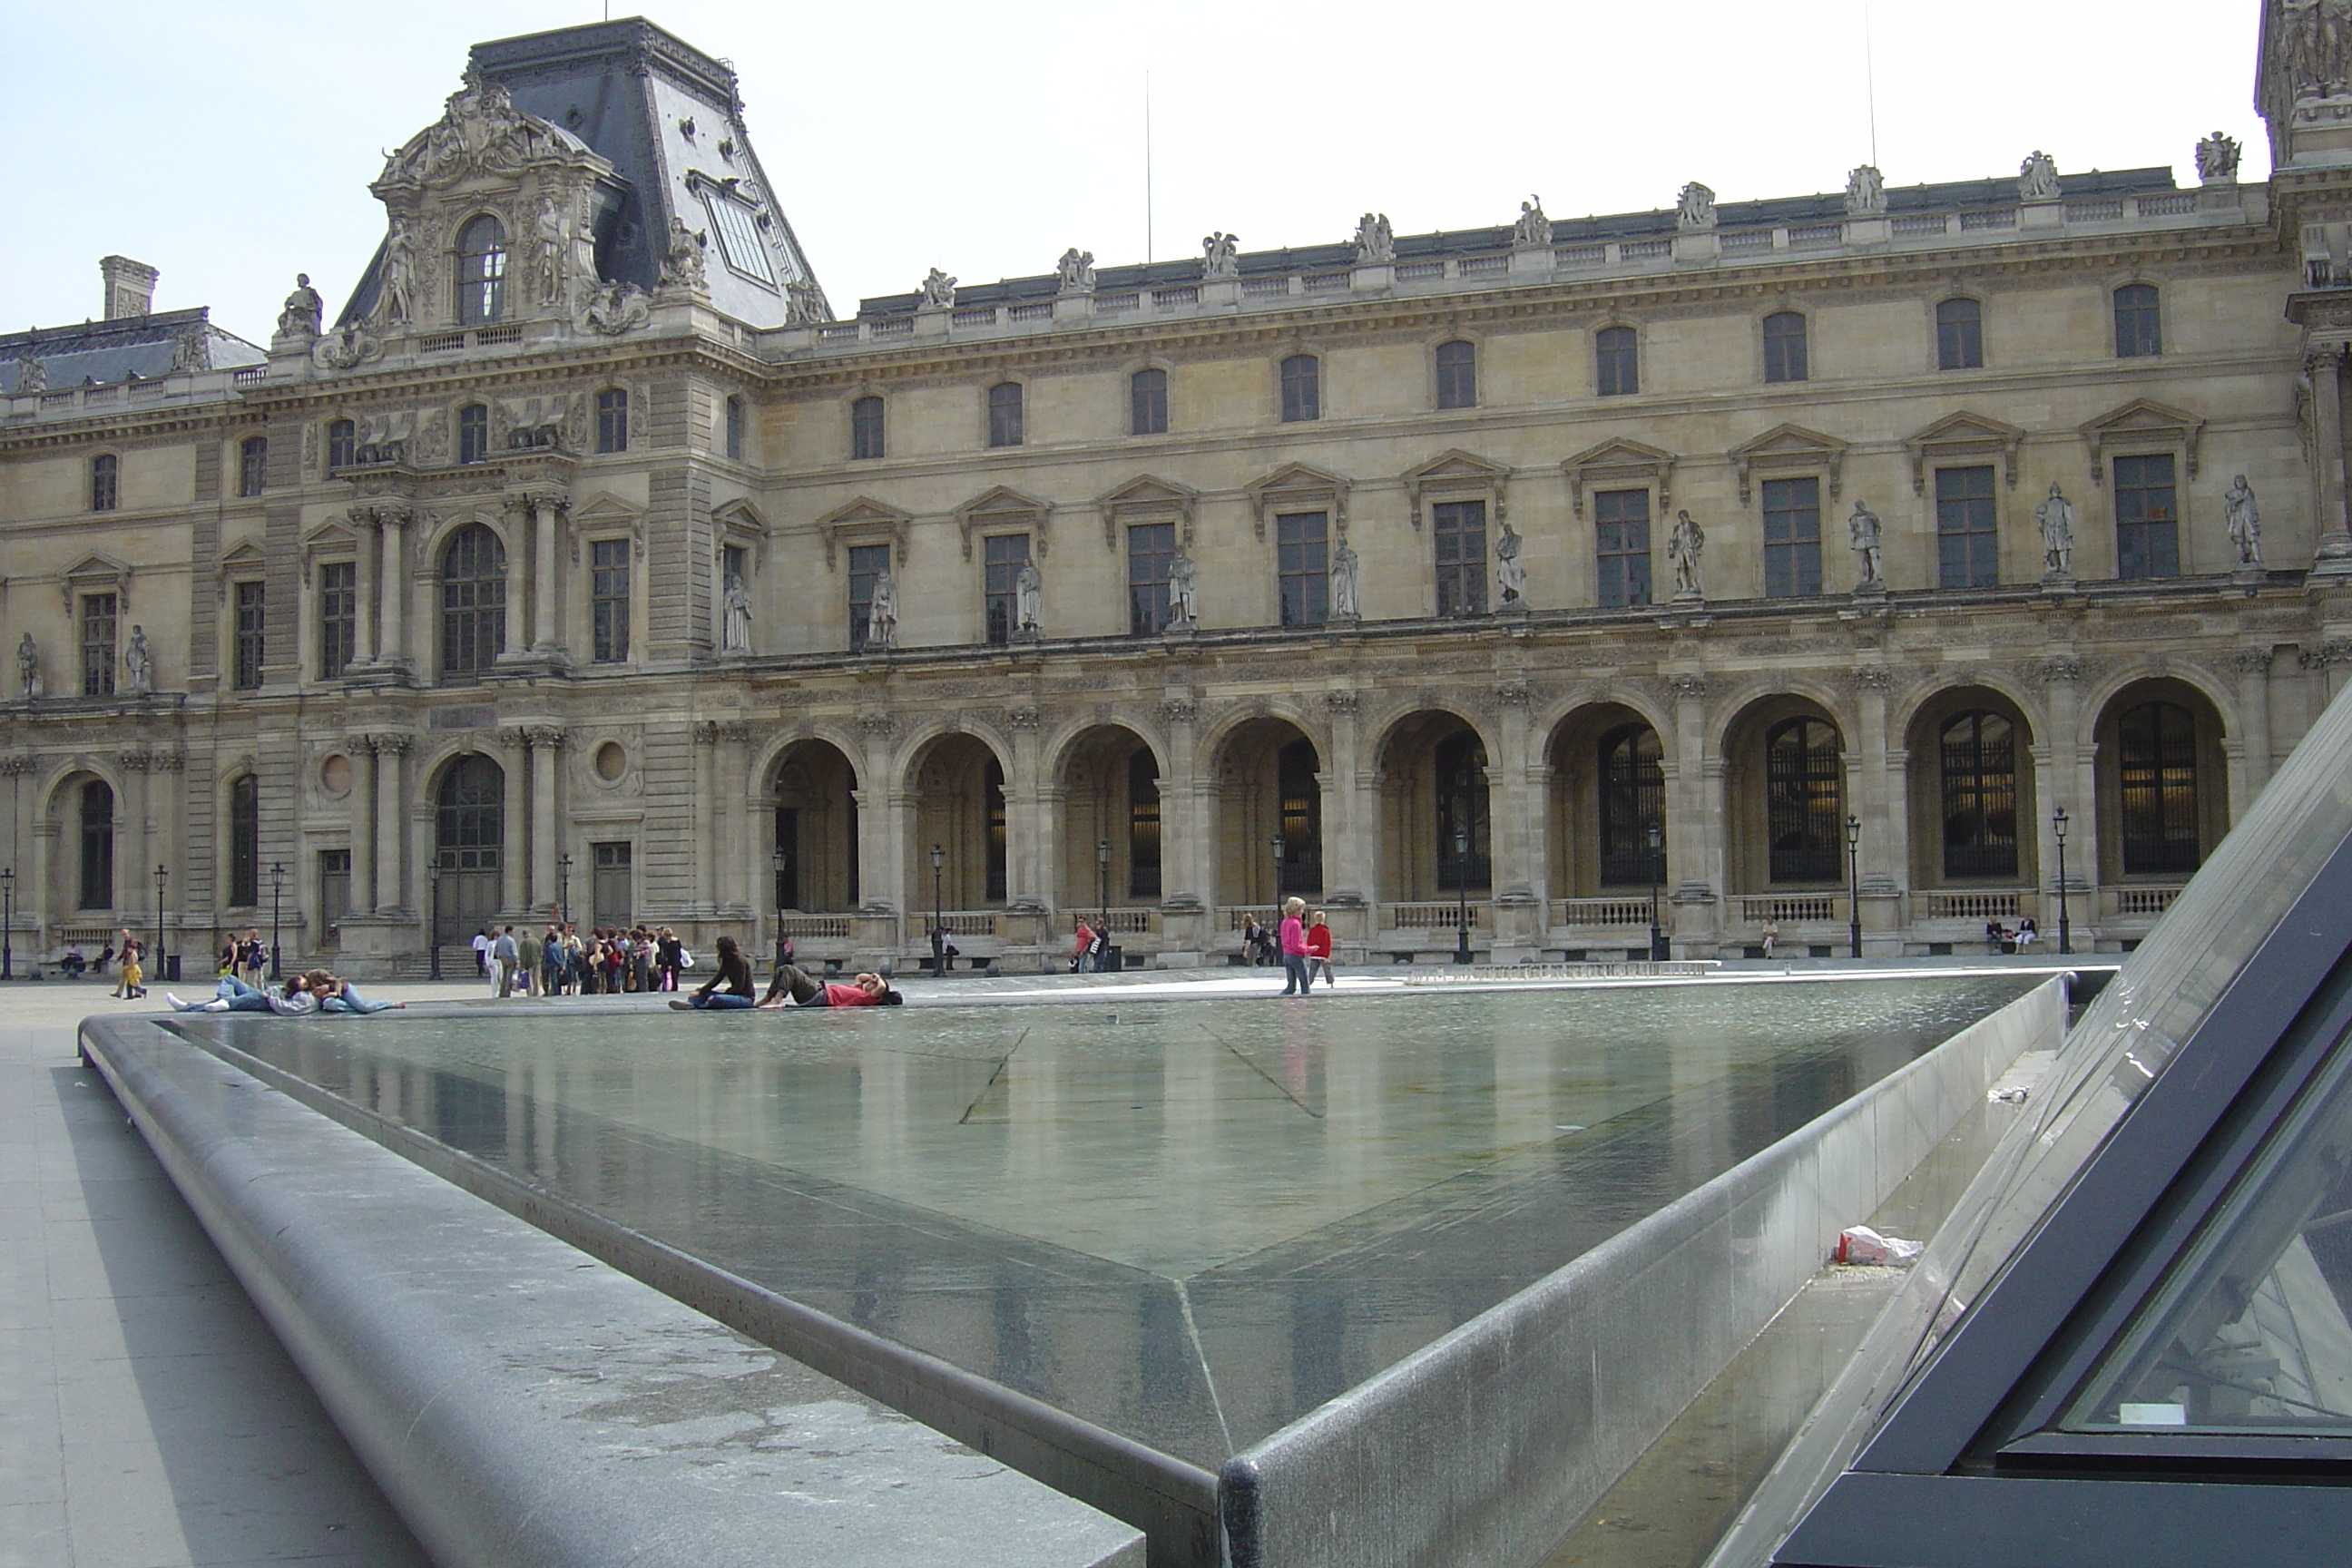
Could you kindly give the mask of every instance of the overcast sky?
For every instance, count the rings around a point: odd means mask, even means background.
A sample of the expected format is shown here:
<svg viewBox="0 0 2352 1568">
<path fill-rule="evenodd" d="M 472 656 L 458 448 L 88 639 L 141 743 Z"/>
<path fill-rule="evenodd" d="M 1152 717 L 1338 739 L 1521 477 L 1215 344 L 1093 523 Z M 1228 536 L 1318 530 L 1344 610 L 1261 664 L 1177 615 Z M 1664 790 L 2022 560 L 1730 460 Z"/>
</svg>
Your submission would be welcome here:
<svg viewBox="0 0 2352 1568">
<path fill-rule="evenodd" d="M 739 68 L 752 141 L 837 311 L 864 296 L 908 289 L 934 264 L 969 283 L 1045 271 L 1073 243 L 1110 265 L 1146 257 L 1144 78 L 1151 81 L 1154 257 L 1194 256 L 1210 228 L 1232 229 L 1249 249 L 1343 239 L 1365 209 L 1388 212 L 1399 235 L 1508 222 L 1531 192 L 1555 218 L 1662 207 L 1693 178 L 1727 201 L 1834 190 L 1872 149 L 1863 0 L 1762 4 L 1308 4 L 1282 0 L 1122 7 L 1024 0 L 952 7 L 920 0 L 837 6 L 671 0 L 650 18 Z M 158 309 L 210 304 L 215 323 L 263 342 L 298 268 L 339 309 L 384 227 L 368 184 L 389 150 L 438 116 L 473 42 L 600 19 L 598 0 L 405 0 L 394 6 L 127 0 L 72 5 L 0 0 L 0 98 L 11 126 L 0 187 L 0 318 L 8 329 L 77 321 L 100 310 L 99 256 L 116 251 L 161 268 Z M 1964 8 L 1878 0 L 1869 6 L 1878 160 L 1889 184 L 2012 174 L 2027 151 L 2045 147 L 2064 172 L 2168 164 L 2192 184 L 2194 140 L 2219 127 L 2246 143 L 2245 177 L 2266 175 L 2265 142 L 2252 101 L 2258 0 L 2147 0 L 2132 7 L 1982 0 Z"/>
</svg>

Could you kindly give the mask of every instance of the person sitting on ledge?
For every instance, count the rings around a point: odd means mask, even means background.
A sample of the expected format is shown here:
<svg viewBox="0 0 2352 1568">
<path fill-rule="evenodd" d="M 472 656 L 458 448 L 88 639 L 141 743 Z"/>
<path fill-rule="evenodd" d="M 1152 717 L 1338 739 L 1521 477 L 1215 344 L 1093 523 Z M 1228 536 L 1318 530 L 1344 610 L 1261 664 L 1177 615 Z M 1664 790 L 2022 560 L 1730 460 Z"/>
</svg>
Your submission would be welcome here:
<svg viewBox="0 0 2352 1568">
<path fill-rule="evenodd" d="M 290 1016 L 310 1016 L 320 1011 L 320 999 L 311 992 L 309 975 L 297 975 L 287 981 L 281 993 L 251 986 L 233 974 L 220 975 L 214 998 L 201 1002 L 185 1002 L 167 991 L 166 998 L 174 1010 L 184 1012 L 265 1011 Z"/>
<path fill-rule="evenodd" d="M 406 1006 L 406 1002 L 376 1001 L 365 998 L 345 980 L 323 970 L 312 970 L 301 977 L 306 989 L 317 998 L 321 1012 L 367 1015 Z"/>
<path fill-rule="evenodd" d="M 861 973 L 849 984 L 816 980 L 800 968 L 789 963 L 779 966 L 769 989 L 757 1005 L 765 1008 L 784 1006 L 787 995 L 793 1005 L 801 1007 L 835 1006 L 901 1005 L 905 1000 L 880 973 Z"/>
<path fill-rule="evenodd" d="M 737 1009 L 753 1007 L 755 986 L 751 966 L 732 937 L 721 934 L 717 940 L 717 971 L 711 979 L 688 997 L 673 997 L 668 1005 L 675 1009 Z"/>
</svg>

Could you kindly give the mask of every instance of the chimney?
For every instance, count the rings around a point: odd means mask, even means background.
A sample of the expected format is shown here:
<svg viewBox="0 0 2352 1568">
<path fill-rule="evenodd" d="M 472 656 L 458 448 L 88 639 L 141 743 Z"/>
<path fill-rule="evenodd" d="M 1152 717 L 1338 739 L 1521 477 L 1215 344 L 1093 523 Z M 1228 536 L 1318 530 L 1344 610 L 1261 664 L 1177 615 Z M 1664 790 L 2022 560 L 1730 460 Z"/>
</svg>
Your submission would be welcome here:
<svg viewBox="0 0 2352 1568">
<path fill-rule="evenodd" d="M 110 320 L 152 314 L 152 293 L 159 273 L 157 268 L 116 254 L 102 258 L 100 263 L 105 285 L 105 320 Z"/>
</svg>

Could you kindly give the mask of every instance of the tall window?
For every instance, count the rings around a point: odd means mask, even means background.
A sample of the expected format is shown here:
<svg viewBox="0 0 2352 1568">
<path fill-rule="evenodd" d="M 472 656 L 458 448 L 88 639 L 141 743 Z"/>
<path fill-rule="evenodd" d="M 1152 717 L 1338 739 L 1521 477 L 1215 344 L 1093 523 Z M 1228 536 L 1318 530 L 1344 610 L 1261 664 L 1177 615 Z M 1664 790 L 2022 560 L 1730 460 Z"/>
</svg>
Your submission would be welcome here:
<svg viewBox="0 0 2352 1568">
<path fill-rule="evenodd" d="M 1455 341 L 1438 345 L 1435 355 L 1437 405 L 1441 410 L 1474 407 L 1477 403 L 1475 346 L 1468 342 Z"/>
<path fill-rule="evenodd" d="M 262 495 L 266 485 L 268 443 L 266 437 L 257 436 L 246 438 L 240 445 L 238 493 L 241 498 L 256 498 Z"/>
<path fill-rule="evenodd" d="M 1005 645 L 1018 628 L 1018 582 L 1022 568 L 1029 561 L 1030 539 L 1026 533 L 989 536 L 983 539 L 984 612 L 986 641 L 994 645 Z"/>
<path fill-rule="evenodd" d="M 1165 369 L 1147 368 L 1134 373 L 1130 378 L 1130 433 L 1139 436 L 1164 434 L 1168 428 L 1168 377 Z"/>
<path fill-rule="evenodd" d="M 2016 773 L 2014 731 L 2009 719 L 1990 711 L 1973 711 L 1954 717 L 1943 726 L 1940 738 L 1943 822 L 1943 867 L 1946 877 L 2016 877 L 2018 868 Z"/>
<path fill-rule="evenodd" d="M 591 844 L 593 919 L 595 924 L 611 928 L 627 925 L 634 906 L 634 847 L 631 841 L 606 841 Z"/>
<path fill-rule="evenodd" d="M 1281 623 L 1284 626 L 1322 626 L 1328 618 L 1328 513 L 1320 511 L 1278 515 L 1276 520 L 1278 592 Z"/>
<path fill-rule="evenodd" d="M 488 409 L 485 405 L 475 404 L 460 408 L 457 417 L 458 461 L 462 464 L 473 464 L 486 461 L 489 455 L 489 430 Z"/>
<path fill-rule="evenodd" d="M 89 476 L 89 509 L 94 511 L 110 511 L 117 509 L 118 501 L 119 458 L 113 454 L 100 454 L 90 458 Z"/>
<path fill-rule="evenodd" d="M 1019 383 L 1006 382 L 991 386 L 988 393 L 989 444 L 991 447 L 1018 447 L 1024 443 L 1024 388 Z"/>
<path fill-rule="evenodd" d="M 79 807 L 79 908 L 87 910 L 111 910 L 114 902 L 114 795 L 110 784 L 93 778 L 81 787 Z"/>
<path fill-rule="evenodd" d="M 327 467 L 331 473 L 338 468 L 352 466 L 356 460 L 356 428 L 353 420 L 341 419 L 330 423 L 327 433 Z"/>
<path fill-rule="evenodd" d="M 1618 728 L 1603 734 L 1599 741 L 1599 797 L 1600 883 L 1605 887 L 1647 885 L 1664 868 L 1654 868 L 1646 833 L 1651 823 L 1663 824 L 1664 796 L 1661 743 L 1655 731 L 1644 723 Z"/>
<path fill-rule="evenodd" d="M 1320 847 L 1320 795 L 1318 778 L 1318 760 L 1312 742 L 1301 737 L 1284 745 L 1277 753 L 1276 769 L 1283 847 L 1276 890 L 1279 895 L 1317 893 L 1322 887 Z"/>
<path fill-rule="evenodd" d="M 1318 420 L 1320 416 L 1319 363 L 1315 355 L 1298 354 L 1283 359 L 1280 367 L 1281 419 L 1284 423 Z"/>
<path fill-rule="evenodd" d="M 1605 396 L 1635 395 L 1640 391 L 1638 338 L 1634 328 L 1624 326 L 1604 328 L 1595 335 L 1595 344 L 1598 395 Z"/>
<path fill-rule="evenodd" d="M 340 679 L 355 657 L 357 623 L 356 564 L 349 562 L 324 563 L 320 569 L 319 585 L 320 675 L 322 679 Z"/>
<path fill-rule="evenodd" d="M 2185 706 L 2152 700 L 2124 710 L 2118 721 L 2120 803 L 2122 820 L 2121 868 L 2127 875 L 2193 872 L 2201 862 L 2198 819 L 2200 781 L 2194 717 Z"/>
<path fill-rule="evenodd" d="M 743 398 L 731 395 L 723 401 L 723 454 L 729 460 L 740 462 L 744 459 L 746 412 Z"/>
<path fill-rule="evenodd" d="M 853 652 L 865 650 L 870 633 L 871 608 L 876 581 L 889 569 L 890 545 L 885 544 L 852 546 L 848 552 L 848 614 L 850 647 Z"/>
<path fill-rule="evenodd" d="M 625 663 L 630 656 L 632 543 L 628 539 L 594 541 L 591 547 L 591 587 L 593 663 Z"/>
<path fill-rule="evenodd" d="M 628 394 L 625 389 L 613 388 L 598 392 L 596 398 L 597 434 L 595 450 L 600 454 L 625 453 L 628 446 Z"/>
<path fill-rule="evenodd" d="M 1936 485 L 1939 586 L 1948 589 L 1994 586 L 2000 582 L 1994 470 L 1990 466 L 1937 469 Z"/>
<path fill-rule="evenodd" d="M 1436 578 L 1436 609 L 1439 616 L 1465 616 L 1484 613 L 1486 607 L 1486 501 L 1482 500 L 1433 503 L 1432 514 Z"/>
<path fill-rule="evenodd" d="M 1435 864 L 1441 868 L 1440 887 L 1444 891 L 1462 888 L 1484 891 L 1491 887 L 1489 791 L 1484 746 L 1475 731 L 1464 728 L 1436 744 L 1433 754 L 1436 847 Z"/>
<path fill-rule="evenodd" d="M 331 940 L 340 941 L 333 930 L 351 911 L 351 849 L 341 848 L 318 851 L 317 857 L 318 889 L 321 928 L 331 932 Z"/>
<path fill-rule="evenodd" d="M 2143 357 L 2158 355 L 2162 352 L 2158 290 L 2148 284 L 2131 284 L 2116 289 L 2113 297 L 2116 350 L 2116 357 Z"/>
<path fill-rule="evenodd" d="M 1980 303 L 1972 298 L 1955 298 L 1939 302 L 1936 309 L 1939 369 L 1981 368 L 1983 362 Z"/>
<path fill-rule="evenodd" d="M 1169 574 L 1176 552 L 1176 526 L 1172 523 L 1131 524 L 1127 532 L 1130 635 L 1151 636 L 1165 628 L 1170 616 Z"/>
<path fill-rule="evenodd" d="M 1766 316 L 1763 325 L 1765 382 L 1769 383 L 1801 382 L 1809 379 L 1806 318 L 1800 312 L 1783 311 Z"/>
<path fill-rule="evenodd" d="M 502 319 L 508 256 L 503 228 L 498 218 L 486 213 L 469 221 L 459 233 L 457 263 L 457 317 L 461 325 L 495 322 Z"/>
<path fill-rule="evenodd" d="M 447 684 L 473 683 L 488 672 L 504 647 L 506 610 L 506 563 L 502 543 L 489 528 L 478 523 L 466 525 L 450 542 L 443 553 L 441 579 L 442 621 L 441 680 Z"/>
<path fill-rule="evenodd" d="M 1129 896 L 1130 900 L 1157 899 L 1161 893 L 1160 805 L 1156 761 L 1149 747 L 1139 747 L 1129 758 Z"/>
<path fill-rule="evenodd" d="M 852 459 L 856 460 L 877 460 L 885 457 L 886 444 L 885 402 L 879 395 L 868 395 L 856 399 L 851 405 Z M 1018 419 L 1018 386 L 1012 386 L 1013 398 L 1013 437 L 1010 442 L 994 440 L 997 390 L 991 390 L 992 446 L 1019 444 Z"/>
<path fill-rule="evenodd" d="M 1823 720 L 1803 717 L 1784 721 L 1769 729 L 1766 742 L 1768 875 L 1772 884 L 1832 882 L 1840 879 L 1844 839 L 1841 811 L 1843 771 L 1838 731 Z"/>
<path fill-rule="evenodd" d="M 1651 603 L 1650 495 L 1647 489 L 1600 491 L 1593 495 L 1596 524 L 1599 603 L 1603 608 L 1644 605 Z"/>
<path fill-rule="evenodd" d="M 1795 479 L 1766 480 L 1763 485 L 1765 574 L 1767 596 L 1812 595 L 1822 593 L 1822 575 L 1820 529 L 1819 479 L 1811 476 Z"/>
<path fill-rule="evenodd" d="M 239 689 L 257 689 L 262 685 L 265 651 L 266 609 L 266 585 L 261 581 L 246 581 L 234 584 L 235 616 L 234 686 Z"/>
<path fill-rule="evenodd" d="M 250 908 L 257 905 L 260 876 L 260 831 L 257 776 L 247 772 L 231 784 L 229 805 L 229 854 L 227 902 L 230 907 Z"/>
<path fill-rule="evenodd" d="M 118 600 L 115 593 L 88 594 L 81 597 L 79 625 L 82 693 L 85 697 L 107 697 L 115 694 L 118 619 Z"/>
<path fill-rule="evenodd" d="M 2173 454 L 2118 457 L 2114 462 L 2118 576 L 2127 579 L 2168 578 L 2179 574 Z"/>
<path fill-rule="evenodd" d="M 436 856 L 446 873 L 498 873 L 502 868 L 504 774 L 494 761 L 479 752 L 462 756 L 444 775 L 436 795 Z"/>
</svg>

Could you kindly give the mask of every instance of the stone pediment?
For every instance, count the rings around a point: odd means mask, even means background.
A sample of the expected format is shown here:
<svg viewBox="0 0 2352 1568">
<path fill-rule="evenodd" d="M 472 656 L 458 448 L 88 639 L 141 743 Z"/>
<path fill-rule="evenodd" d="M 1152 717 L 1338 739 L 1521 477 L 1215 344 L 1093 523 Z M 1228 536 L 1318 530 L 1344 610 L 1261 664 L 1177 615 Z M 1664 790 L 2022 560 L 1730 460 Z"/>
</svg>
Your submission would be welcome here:
<svg viewBox="0 0 2352 1568">
<path fill-rule="evenodd" d="M 827 571 L 836 570 L 837 549 L 843 545 L 887 540 L 895 545 L 897 564 L 905 566 L 908 549 L 912 515 L 900 509 L 861 496 L 817 520 L 815 525 L 824 541 Z"/>
<path fill-rule="evenodd" d="M 715 506 L 712 510 L 713 522 L 728 531 L 752 534 L 764 539 L 772 532 L 770 522 L 762 512 L 747 498 L 735 498 Z"/>
<path fill-rule="evenodd" d="M 259 572 L 266 568 L 268 557 L 258 544 L 250 540 L 245 540 L 221 556 L 219 565 L 222 573 Z"/>
<path fill-rule="evenodd" d="M 1407 471 L 1402 476 L 1411 504 L 1412 526 L 1421 528 L 1423 498 L 1452 495 L 1465 498 L 1485 497 L 1495 505 L 1499 522 L 1503 491 L 1511 471 L 1508 466 L 1455 447 Z"/>
<path fill-rule="evenodd" d="M 1586 489 L 1615 484 L 1655 484 L 1657 510 L 1663 516 L 1671 504 L 1671 474 L 1678 459 L 1674 454 L 1626 437 L 1612 437 L 1565 460 L 1561 466 L 1570 483 L 1573 513 L 1582 518 Z"/>
<path fill-rule="evenodd" d="M 1350 481 L 1306 463 L 1288 463 L 1244 487 L 1252 503 L 1255 536 L 1264 539 L 1269 515 L 1284 510 L 1302 510 L 1319 502 L 1332 514 L 1333 528 L 1343 534 L 1347 522 L 1347 506 Z"/>
<path fill-rule="evenodd" d="M 373 188 L 383 197 L 385 185 L 446 186 L 475 177 L 512 178 L 536 163 L 583 163 L 609 175 L 613 167 L 577 138 L 551 122 L 514 108 L 509 89 L 469 70 L 459 91 L 446 100 L 444 115 L 390 155 Z"/>
<path fill-rule="evenodd" d="M 1924 493 L 1926 468 L 1931 463 L 1998 456 L 2002 461 L 2006 484 L 2013 489 L 2018 479 L 2018 453 L 2025 433 L 2021 427 L 1964 411 L 1944 416 L 1904 439 L 1910 458 L 1915 495 Z"/>
<path fill-rule="evenodd" d="M 129 614 L 129 588 L 133 571 L 131 564 L 104 551 L 93 551 L 84 555 L 63 574 L 61 585 L 66 611 L 69 617 L 74 614 L 76 597 L 86 593 L 115 593 L 118 596 L 118 613 Z"/>
<path fill-rule="evenodd" d="M 633 524 L 643 516 L 643 510 L 607 490 L 598 490 L 570 507 L 570 516 L 575 526 Z"/>
<path fill-rule="evenodd" d="M 1121 521 L 1150 521 L 1161 515 L 1178 522 L 1181 544 L 1188 548 L 1193 540 L 1193 512 L 1199 492 L 1189 486 L 1146 473 L 1099 498 L 1096 503 L 1101 513 L 1107 548 L 1117 549 L 1117 535 Z"/>
<path fill-rule="evenodd" d="M 976 530 L 1003 526 L 1017 521 L 1029 526 L 1040 558 L 1048 553 L 1052 503 L 1008 487 L 995 486 L 957 507 L 953 514 L 960 531 L 962 555 L 967 561 L 971 557 L 973 535 Z"/>
<path fill-rule="evenodd" d="M 2082 425 L 2078 429 L 2088 451 L 2091 478 L 2095 486 L 2104 484 L 2105 458 L 2110 449 L 2178 449 L 2182 453 L 2188 479 L 2195 479 L 2199 470 L 2199 442 L 2205 421 L 2199 416 L 2141 397 Z"/>
<path fill-rule="evenodd" d="M 1757 472 L 1825 472 L 1828 481 L 1828 500 L 1836 500 L 1842 489 L 1843 463 L 1848 442 L 1790 423 L 1784 423 L 1730 450 L 1727 455 L 1735 468 L 1742 506 L 1751 502 L 1753 477 Z"/>
</svg>

